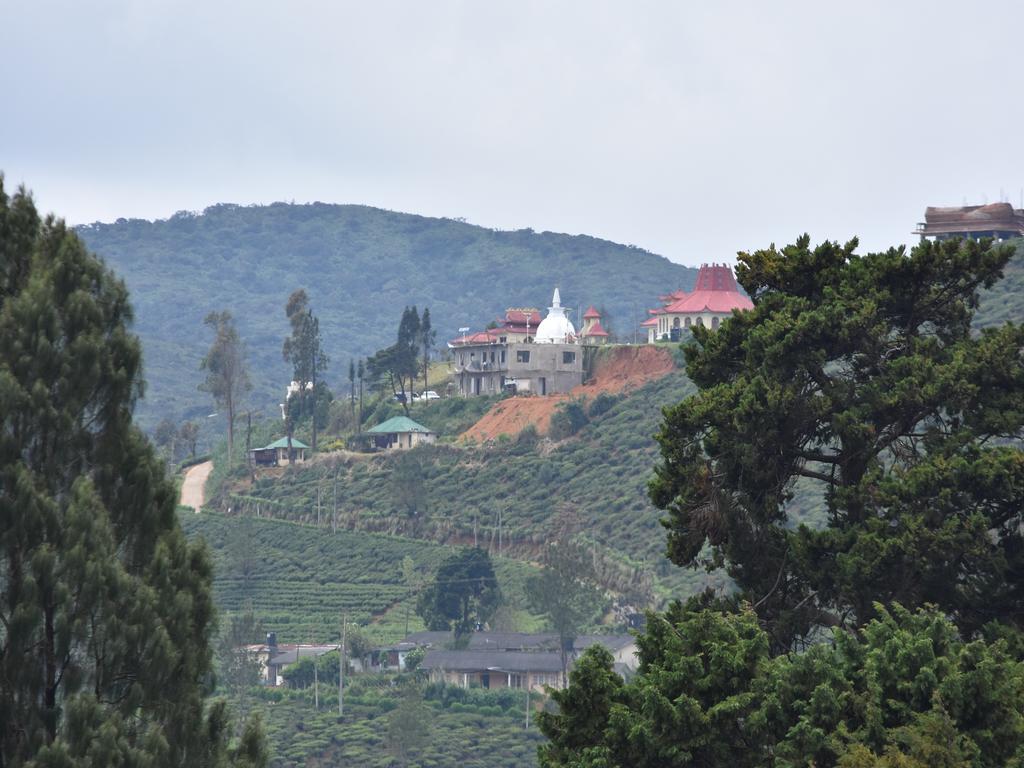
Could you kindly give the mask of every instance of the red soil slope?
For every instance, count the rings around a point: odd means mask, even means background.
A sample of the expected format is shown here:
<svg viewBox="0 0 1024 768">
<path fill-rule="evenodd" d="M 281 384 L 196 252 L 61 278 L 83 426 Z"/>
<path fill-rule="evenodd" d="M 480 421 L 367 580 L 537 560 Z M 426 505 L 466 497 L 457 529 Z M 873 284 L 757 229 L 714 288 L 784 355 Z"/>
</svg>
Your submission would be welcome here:
<svg viewBox="0 0 1024 768">
<path fill-rule="evenodd" d="M 670 373 L 675 368 L 671 352 L 663 347 L 645 346 L 624 346 L 612 349 L 597 362 L 592 380 L 573 389 L 571 393 L 562 395 L 517 397 L 504 400 L 496 404 L 477 422 L 462 435 L 460 439 L 482 442 L 495 439 L 501 434 L 516 435 L 528 425 L 533 425 L 541 435 L 547 434 L 552 416 L 560 404 L 574 398 L 590 400 L 601 393 L 617 394 L 629 389 L 634 389 Z"/>
</svg>

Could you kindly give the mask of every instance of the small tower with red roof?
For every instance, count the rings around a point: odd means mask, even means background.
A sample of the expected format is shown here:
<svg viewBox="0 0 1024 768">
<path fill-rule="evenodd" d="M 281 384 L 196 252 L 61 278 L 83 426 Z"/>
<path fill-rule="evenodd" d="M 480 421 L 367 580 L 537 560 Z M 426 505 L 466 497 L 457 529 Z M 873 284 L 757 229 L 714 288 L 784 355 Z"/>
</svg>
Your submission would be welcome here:
<svg viewBox="0 0 1024 768">
<path fill-rule="evenodd" d="M 602 316 L 595 307 L 591 305 L 583 315 L 583 326 L 580 335 L 584 343 L 589 344 L 603 344 L 607 342 L 609 338 L 609 334 L 603 327 L 601 323 Z"/>
</svg>

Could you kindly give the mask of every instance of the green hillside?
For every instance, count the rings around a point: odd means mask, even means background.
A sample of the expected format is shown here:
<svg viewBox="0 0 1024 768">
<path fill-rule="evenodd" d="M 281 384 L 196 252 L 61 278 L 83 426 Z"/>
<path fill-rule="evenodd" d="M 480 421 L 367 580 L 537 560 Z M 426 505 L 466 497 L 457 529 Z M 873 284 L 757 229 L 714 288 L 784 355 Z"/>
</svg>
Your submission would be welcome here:
<svg viewBox="0 0 1024 768">
<path fill-rule="evenodd" d="M 496 548 L 500 512 L 504 552 L 528 560 L 551 535 L 556 520 L 569 519 L 601 557 L 606 583 L 627 595 L 669 597 L 704 585 L 705 575 L 676 569 L 664 557 L 664 533 L 658 521 L 662 514 L 648 502 L 646 487 L 658 450 L 653 438 L 661 419 L 661 408 L 690 394 L 694 386 L 680 370 L 626 395 L 600 399 L 582 429 L 573 437 L 552 445 L 530 433 L 485 445 L 441 444 L 419 448 L 407 455 L 379 454 L 358 459 L 325 457 L 319 462 L 290 470 L 279 477 L 264 477 L 234 496 L 223 494 L 213 502 L 252 515 L 258 506 L 262 514 L 303 522 L 315 522 L 317 487 L 325 498 L 332 498 L 336 471 L 340 525 L 443 542 L 471 542 L 475 539 Z M 413 515 L 400 503 L 401 466 L 411 455 L 418 465 L 420 509 Z M 419 410 L 417 418 L 431 424 L 430 409 L 446 407 L 441 403 Z"/>
<path fill-rule="evenodd" d="M 258 407 L 276 404 L 290 373 L 281 359 L 281 345 L 288 328 L 283 307 L 291 290 L 305 287 L 319 316 L 325 347 L 332 361 L 327 380 L 340 390 L 350 357 L 366 355 L 391 342 L 404 305 L 429 306 L 440 346 L 463 326 L 481 327 L 510 305 L 547 306 L 556 284 L 566 304 L 604 306 L 613 331 L 632 334 L 632 318 L 643 313 L 667 289 L 692 286 L 696 271 L 638 248 L 587 237 L 526 230 L 496 231 L 449 219 L 435 219 L 360 206 L 277 204 L 263 207 L 213 206 L 200 214 L 182 213 L 161 221 L 127 220 L 79 227 L 80 236 L 128 283 L 146 356 L 147 395 L 140 415 L 149 426 L 159 417 L 189 418 L 210 413 L 208 398 L 196 391 L 199 362 L 209 342 L 202 320 L 210 310 L 228 309 L 234 314 L 247 347 L 255 385 L 252 400 Z"/>
<path fill-rule="evenodd" d="M 416 599 L 403 579 L 402 560 L 409 556 L 418 572 L 428 578 L 452 551 L 451 547 L 400 537 L 314 527 L 278 520 L 204 514 L 181 513 L 181 524 L 188 537 L 203 537 L 213 553 L 215 566 L 214 595 L 219 611 L 231 613 L 250 605 L 266 631 L 276 631 L 282 642 L 324 641 L 338 636 L 341 613 L 364 627 L 368 637 L 381 643 L 402 638 L 408 614 L 410 632 L 425 628 L 411 609 Z M 503 557 L 495 560 L 496 573 L 512 617 L 529 629 L 536 628 L 538 621 L 525 612 L 524 581 L 532 567 Z"/>
</svg>

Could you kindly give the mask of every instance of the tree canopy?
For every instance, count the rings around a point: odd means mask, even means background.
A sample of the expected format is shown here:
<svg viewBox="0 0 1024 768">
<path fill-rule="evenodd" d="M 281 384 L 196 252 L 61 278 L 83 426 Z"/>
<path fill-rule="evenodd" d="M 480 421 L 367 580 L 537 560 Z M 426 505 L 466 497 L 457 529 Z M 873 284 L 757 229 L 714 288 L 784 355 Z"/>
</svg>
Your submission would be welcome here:
<svg viewBox="0 0 1024 768">
<path fill-rule="evenodd" d="M 798 766 L 839 766 L 843 768 L 906 768 L 1019 766 L 1024 758 L 1024 666 L 1010 655 L 1006 642 L 963 641 L 953 623 L 933 610 L 876 609 L 876 617 L 854 635 L 837 630 L 833 643 L 818 643 L 805 652 L 771 656 L 769 638 L 751 609 L 725 615 L 713 610 L 688 610 L 677 604 L 664 615 L 651 615 L 647 631 L 639 638 L 639 671 L 628 685 L 613 671 L 612 656 L 599 646 L 588 649 L 572 671 L 570 688 L 552 693 L 560 712 L 538 714 L 538 724 L 551 741 L 538 750 L 544 768 L 660 768 L 664 766 L 732 766 L 739 768 Z"/>
<path fill-rule="evenodd" d="M 1024 329 L 1012 323 L 971 332 L 980 289 L 994 285 L 1013 250 L 973 241 L 924 242 L 912 249 L 857 255 L 855 240 L 843 245 L 827 242 L 812 249 L 806 236 L 789 247 L 740 254 L 737 277 L 756 307 L 733 317 L 716 332 L 698 328 L 685 350 L 688 372 L 701 391 L 667 412 L 659 439 L 663 458 L 650 492 L 655 503 L 668 511 L 669 555 L 679 565 L 722 564 L 765 622 L 777 650 L 791 647 L 823 626 L 859 627 L 876 615 L 875 603 L 937 604 L 969 635 L 993 620 L 1024 622 L 1024 541 L 1021 526 L 1024 503 L 1024 456 L 1017 442 L 1024 422 Z M 828 525 L 816 530 L 790 519 L 787 506 L 798 480 L 804 493 L 819 493 L 828 507 Z"/>
<path fill-rule="evenodd" d="M 433 582 L 421 594 L 417 604 L 417 612 L 431 631 L 454 631 L 456 639 L 464 637 L 473 631 L 476 624 L 486 623 L 501 603 L 501 594 L 490 557 L 486 551 L 480 548 L 463 548 L 446 559 L 438 569 Z"/>
<path fill-rule="evenodd" d="M 207 707 L 204 698 L 212 671 L 210 642 L 214 618 L 209 557 L 202 544 L 187 544 L 175 516 L 176 492 L 147 441 L 132 424 L 133 407 L 142 389 L 140 344 L 128 330 L 132 317 L 126 289 L 59 219 L 40 219 L 30 196 L 22 190 L 9 199 L 0 182 L 0 766 L 178 765 L 215 766 L 228 762 L 228 722 L 223 704 Z M 252 766 L 264 762 L 258 729 L 247 729 L 237 760 Z"/>
</svg>

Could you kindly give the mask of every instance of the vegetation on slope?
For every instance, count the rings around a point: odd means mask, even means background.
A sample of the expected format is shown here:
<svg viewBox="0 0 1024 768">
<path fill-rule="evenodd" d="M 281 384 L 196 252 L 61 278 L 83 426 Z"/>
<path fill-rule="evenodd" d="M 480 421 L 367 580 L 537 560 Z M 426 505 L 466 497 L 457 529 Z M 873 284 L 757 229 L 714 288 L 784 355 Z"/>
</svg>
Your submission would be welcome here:
<svg viewBox="0 0 1024 768">
<path fill-rule="evenodd" d="M 341 615 L 346 612 L 351 621 L 364 625 L 368 638 L 383 643 L 403 638 L 407 619 L 410 632 L 424 628 L 414 609 L 416 593 L 403 574 L 403 559 L 411 558 L 419 580 L 429 580 L 438 566 L 452 551 L 451 547 L 400 537 L 301 525 L 287 521 L 191 512 L 180 514 L 182 527 L 190 538 L 204 538 L 214 557 L 214 597 L 219 610 L 231 614 L 249 605 L 266 631 L 276 631 L 281 642 L 327 641 L 338 637 Z M 526 613 L 525 578 L 535 570 L 526 564 L 500 557 L 495 563 L 497 579 L 508 604 L 505 614 L 528 629 L 538 628 L 538 620 Z"/>
<path fill-rule="evenodd" d="M 662 407 L 679 401 L 694 390 L 686 375 L 678 370 L 635 391 L 615 396 L 605 395 L 582 407 L 585 422 L 572 437 L 556 443 L 540 439 L 531 431 L 483 445 L 436 445 L 401 454 L 324 456 L 316 462 L 257 480 L 251 487 L 239 488 L 234 496 L 224 493 L 214 502 L 252 515 L 259 503 L 261 514 L 302 522 L 315 522 L 317 490 L 333 504 L 334 481 L 337 475 L 339 527 L 356 528 L 451 543 L 479 542 L 497 551 L 500 515 L 502 552 L 531 560 L 552 534 L 554 525 L 568 524 L 599 554 L 602 582 L 640 601 L 690 592 L 707 584 L 705 574 L 674 569 L 664 558 L 664 540 L 658 512 L 647 499 L 646 486 L 658 451 L 652 438 L 660 421 Z M 405 502 L 411 495 L 417 501 L 414 511 Z"/>
<path fill-rule="evenodd" d="M 632 334 L 633 319 L 668 289 L 692 286 L 696 271 L 637 248 L 588 237 L 528 231 L 499 232 L 448 219 L 434 219 L 359 206 L 276 204 L 264 207 L 214 206 L 198 214 L 183 212 L 163 221 L 126 220 L 80 227 L 80 235 L 126 280 L 136 303 L 137 330 L 145 344 L 152 421 L 164 415 L 179 419 L 209 414 L 206 400 L 197 393 L 198 368 L 206 343 L 201 324 L 208 311 L 227 309 L 235 317 L 255 372 L 253 402 L 260 406 L 277 403 L 290 373 L 279 352 L 289 327 L 283 310 L 290 291 L 305 286 L 320 320 L 325 350 L 331 361 L 327 382 L 338 392 L 350 358 L 365 356 L 393 342 L 394 319 L 406 304 L 429 307 L 441 343 L 461 326 L 482 326 L 509 306 L 545 306 L 556 283 L 567 301 L 605 307 L 612 330 Z"/>
<path fill-rule="evenodd" d="M 320 684 L 320 710 L 315 710 L 312 690 L 254 689 L 257 699 L 253 708 L 262 714 L 272 753 L 271 765 L 275 768 L 328 765 L 343 768 L 387 768 L 398 764 L 395 754 L 403 735 L 413 744 L 407 745 L 409 759 L 422 768 L 441 768 L 458 765 L 467 768 L 519 768 L 537 765 L 536 750 L 544 738 L 534 723 L 525 729 L 525 694 L 518 690 L 460 689 L 431 683 L 415 691 L 410 681 L 397 687 L 393 675 L 356 676 L 345 690 L 344 717 L 338 715 L 336 685 Z M 416 737 L 411 734 L 410 714 L 414 720 Z M 533 695 L 532 707 L 537 705 L 538 695 Z"/>
</svg>

